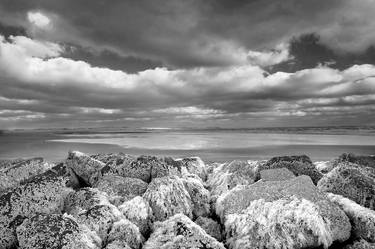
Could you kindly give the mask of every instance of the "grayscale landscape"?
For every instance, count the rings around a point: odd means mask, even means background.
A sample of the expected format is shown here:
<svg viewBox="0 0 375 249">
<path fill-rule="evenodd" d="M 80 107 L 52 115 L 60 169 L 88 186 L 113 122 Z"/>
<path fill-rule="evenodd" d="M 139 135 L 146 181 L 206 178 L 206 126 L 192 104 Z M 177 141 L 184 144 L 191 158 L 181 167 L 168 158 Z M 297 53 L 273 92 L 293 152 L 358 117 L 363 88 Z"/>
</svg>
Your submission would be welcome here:
<svg viewBox="0 0 375 249">
<path fill-rule="evenodd" d="M 40 0 L 0 0 L 0 249 L 329 249 L 375 249 L 375 0 Z"/>
</svg>

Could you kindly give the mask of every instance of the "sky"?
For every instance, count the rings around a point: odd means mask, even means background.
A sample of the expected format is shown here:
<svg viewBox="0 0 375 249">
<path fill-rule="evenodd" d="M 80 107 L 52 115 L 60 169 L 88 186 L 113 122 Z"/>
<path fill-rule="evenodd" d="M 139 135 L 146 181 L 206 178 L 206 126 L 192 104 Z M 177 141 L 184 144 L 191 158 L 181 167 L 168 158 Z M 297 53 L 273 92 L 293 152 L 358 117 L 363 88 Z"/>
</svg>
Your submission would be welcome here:
<svg viewBox="0 0 375 249">
<path fill-rule="evenodd" d="M 242 127 L 365 125 L 375 125 L 375 0 L 170 0 L 0 0 L 0 129 L 30 128 L 77 127 Z"/>
</svg>

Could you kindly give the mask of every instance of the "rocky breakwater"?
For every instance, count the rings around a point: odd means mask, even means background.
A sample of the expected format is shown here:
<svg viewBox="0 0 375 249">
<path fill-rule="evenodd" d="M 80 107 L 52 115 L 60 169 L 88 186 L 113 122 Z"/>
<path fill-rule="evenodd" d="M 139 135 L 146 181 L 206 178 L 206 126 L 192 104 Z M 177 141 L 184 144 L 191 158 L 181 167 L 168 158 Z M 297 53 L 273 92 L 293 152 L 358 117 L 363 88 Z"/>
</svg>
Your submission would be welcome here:
<svg viewBox="0 0 375 249">
<path fill-rule="evenodd" d="M 284 156 L 262 161 L 238 161 L 206 164 L 198 157 L 178 159 L 149 156 L 136 157 L 124 154 L 107 154 L 89 155 L 75 151 L 69 153 L 65 161 L 55 164 L 45 163 L 42 158 L 6 160 L 0 162 L 0 179 L 4 180 L 0 188 L 0 249 L 16 248 L 91 249 L 190 248 L 194 249 L 295 248 L 373 248 L 375 244 L 375 216 L 373 208 L 374 172 L 374 157 L 343 155 L 336 159 L 316 165 L 306 156 Z M 321 170 L 323 164 L 328 166 Z"/>
</svg>

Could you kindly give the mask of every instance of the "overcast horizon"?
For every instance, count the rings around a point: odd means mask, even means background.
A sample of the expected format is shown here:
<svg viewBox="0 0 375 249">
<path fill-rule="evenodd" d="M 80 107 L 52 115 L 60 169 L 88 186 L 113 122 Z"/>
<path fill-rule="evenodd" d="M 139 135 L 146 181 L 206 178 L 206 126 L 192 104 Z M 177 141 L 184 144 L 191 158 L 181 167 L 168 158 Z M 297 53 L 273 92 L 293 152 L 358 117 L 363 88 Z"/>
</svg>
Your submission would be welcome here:
<svg viewBox="0 0 375 249">
<path fill-rule="evenodd" d="M 0 0 L 0 129 L 73 127 L 221 127 L 226 128 L 314 126 L 375 126 L 375 19 L 375 0 L 317 0 L 313 1 L 301 0 L 254 0 L 250 1 L 210 0 L 107 1 L 101 0 Z"/>
</svg>

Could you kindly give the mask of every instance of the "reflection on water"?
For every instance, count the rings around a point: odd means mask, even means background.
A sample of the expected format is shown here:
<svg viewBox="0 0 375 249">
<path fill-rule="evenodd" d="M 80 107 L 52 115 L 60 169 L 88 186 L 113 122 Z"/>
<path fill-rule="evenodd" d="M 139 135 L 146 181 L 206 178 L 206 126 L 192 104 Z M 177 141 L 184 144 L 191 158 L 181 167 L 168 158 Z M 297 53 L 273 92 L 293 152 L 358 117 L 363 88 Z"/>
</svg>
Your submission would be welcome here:
<svg viewBox="0 0 375 249">
<path fill-rule="evenodd" d="M 193 132 L 189 133 L 185 132 L 170 132 L 168 133 L 157 133 L 123 134 L 108 134 L 104 133 L 100 134 L 68 135 L 61 139 L 55 139 L 50 141 L 59 142 L 90 143 L 95 144 L 97 143 L 118 145 L 125 148 L 130 148 L 164 150 L 189 150 L 212 149 L 218 149 L 229 148 L 233 149 L 240 148 L 252 148 L 268 146 L 297 145 L 342 145 L 375 146 L 375 136 L 349 135 L 332 135 L 310 134 L 278 134 L 274 133 L 268 134 L 258 134 L 242 132 L 213 132 L 199 133 Z"/>
</svg>

